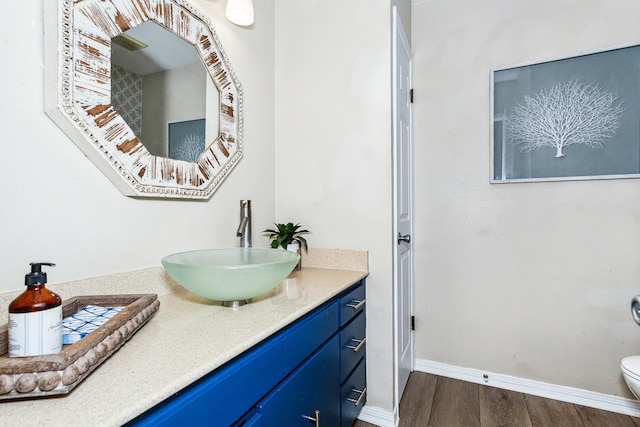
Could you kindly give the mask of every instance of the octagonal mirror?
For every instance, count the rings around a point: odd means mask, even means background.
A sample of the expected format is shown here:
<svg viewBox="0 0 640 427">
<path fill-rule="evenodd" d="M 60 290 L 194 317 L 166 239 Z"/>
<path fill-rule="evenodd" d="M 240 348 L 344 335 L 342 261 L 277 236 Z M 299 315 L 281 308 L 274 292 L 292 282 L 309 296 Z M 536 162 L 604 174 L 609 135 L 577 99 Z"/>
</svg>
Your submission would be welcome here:
<svg viewBox="0 0 640 427">
<path fill-rule="evenodd" d="M 54 121 L 125 195 L 131 196 L 208 199 L 242 156 L 242 89 L 209 19 L 184 0 L 84 0 L 80 2 L 69 0 L 45 1 L 45 111 Z"/>
</svg>

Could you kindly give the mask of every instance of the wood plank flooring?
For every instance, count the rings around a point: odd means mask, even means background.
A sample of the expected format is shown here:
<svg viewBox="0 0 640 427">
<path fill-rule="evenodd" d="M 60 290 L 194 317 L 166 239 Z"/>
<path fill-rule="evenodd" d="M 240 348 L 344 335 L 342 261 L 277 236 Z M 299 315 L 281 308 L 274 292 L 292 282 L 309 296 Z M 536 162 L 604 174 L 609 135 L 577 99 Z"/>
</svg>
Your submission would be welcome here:
<svg viewBox="0 0 640 427">
<path fill-rule="evenodd" d="M 412 372 L 400 405 L 400 427 L 561 427 L 640 427 L 640 419 L 624 415 L 521 393 L 419 372 Z M 374 427 L 374 425 L 357 420 L 352 427 Z"/>
</svg>

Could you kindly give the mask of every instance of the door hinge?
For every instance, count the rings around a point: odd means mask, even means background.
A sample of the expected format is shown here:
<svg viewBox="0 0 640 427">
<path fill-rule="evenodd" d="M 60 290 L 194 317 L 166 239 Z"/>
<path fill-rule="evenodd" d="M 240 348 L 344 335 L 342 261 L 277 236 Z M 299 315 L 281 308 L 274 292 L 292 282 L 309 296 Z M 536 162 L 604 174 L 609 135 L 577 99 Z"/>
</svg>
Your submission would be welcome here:
<svg viewBox="0 0 640 427">
<path fill-rule="evenodd" d="M 412 89 L 414 88 L 410 89 L 410 103 L 413 103 L 414 101 L 414 89 Z"/>
<path fill-rule="evenodd" d="M 411 330 L 415 331 L 415 316 L 412 315 L 411 318 Z"/>
</svg>

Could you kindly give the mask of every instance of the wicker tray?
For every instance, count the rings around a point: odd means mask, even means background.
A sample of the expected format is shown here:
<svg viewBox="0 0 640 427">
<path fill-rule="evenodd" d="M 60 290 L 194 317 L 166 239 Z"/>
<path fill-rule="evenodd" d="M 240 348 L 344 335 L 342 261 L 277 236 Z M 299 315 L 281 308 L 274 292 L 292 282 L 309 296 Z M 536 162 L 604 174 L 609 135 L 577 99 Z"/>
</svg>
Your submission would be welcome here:
<svg viewBox="0 0 640 427">
<path fill-rule="evenodd" d="M 160 303 L 155 294 L 133 294 L 129 295 L 111 295 L 79 296 L 63 302 L 63 318 L 83 309 L 88 304 L 106 307 L 115 306 L 125 307 L 112 318 L 76 343 L 64 346 L 59 354 L 13 358 L 8 357 L 8 324 L 0 326 L 0 401 L 4 400 L 67 394 L 87 376 L 137 332 L 158 310 Z"/>
</svg>

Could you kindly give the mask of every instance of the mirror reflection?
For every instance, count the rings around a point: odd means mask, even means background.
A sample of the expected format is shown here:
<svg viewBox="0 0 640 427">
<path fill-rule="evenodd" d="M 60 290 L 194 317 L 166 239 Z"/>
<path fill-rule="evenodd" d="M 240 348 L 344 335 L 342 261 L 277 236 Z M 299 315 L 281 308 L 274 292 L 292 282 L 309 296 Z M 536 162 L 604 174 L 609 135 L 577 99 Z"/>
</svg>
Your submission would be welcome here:
<svg viewBox="0 0 640 427">
<path fill-rule="evenodd" d="M 194 46 L 153 21 L 147 21 L 111 39 L 111 103 L 152 155 L 190 162 L 194 162 L 219 133 L 219 93 L 211 77 L 204 66 Z"/>
</svg>

